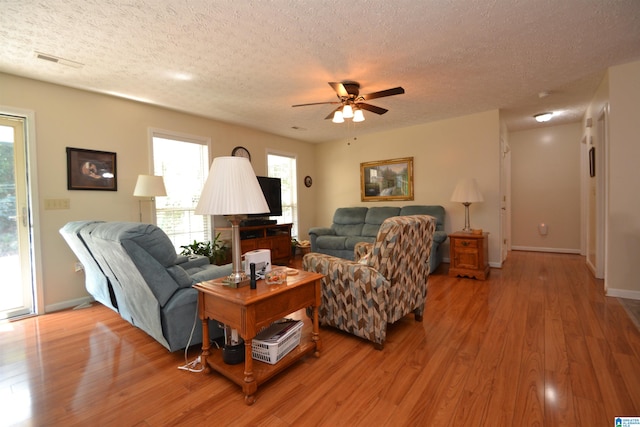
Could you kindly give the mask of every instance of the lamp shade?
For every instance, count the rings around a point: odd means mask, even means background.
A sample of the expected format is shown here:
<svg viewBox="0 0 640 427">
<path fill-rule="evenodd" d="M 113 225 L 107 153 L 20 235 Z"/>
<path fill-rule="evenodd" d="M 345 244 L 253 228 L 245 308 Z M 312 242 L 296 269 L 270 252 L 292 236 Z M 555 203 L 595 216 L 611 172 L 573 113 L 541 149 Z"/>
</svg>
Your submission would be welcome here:
<svg viewBox="0 0 640 427">
<path fill-rule="evenodd" d="M 483 197 L 478 188 L 476 180 L 472 178 L 463 178 L 459 180 L 451 197 L 451 201 L 455 202 L 466 203 L 475 203 L 484 201 Z"/>
<path fill-rule="evenodd" d="M 139 175 L 135 186 L 133 195 L 140 197 L 148 197 L 165 196 L 167 195 L 166 190 L 162 176 L 146 175 Z"/>
<path fill-rule="evenodd" d="M 236 215 L 269 213 L 269 208 L 250 162 L 246 157 L 216 157 L 213 162 L 198 203 L 195 210 L 196 215 Z"/>
<path fill-rule="evenodd" d="M 353 109 L 350 104 L 346 104 L 343 108 L 342 111 L 343 118 L 353 118 L 354 114 Z"/>
<path fill-rule="evenodd" d="M 338 110 L 336 110 L 333 117 L 332 122 L 335 123 L 343 123 L 344 121 L 343 115 L 342 111 Z"/>
</svg>

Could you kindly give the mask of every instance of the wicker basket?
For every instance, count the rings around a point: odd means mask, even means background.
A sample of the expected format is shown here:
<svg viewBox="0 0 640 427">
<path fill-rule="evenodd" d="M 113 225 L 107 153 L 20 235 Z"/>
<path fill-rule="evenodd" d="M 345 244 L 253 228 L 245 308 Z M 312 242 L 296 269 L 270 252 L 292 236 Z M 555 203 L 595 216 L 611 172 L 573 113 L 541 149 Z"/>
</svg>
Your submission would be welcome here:
<svg viewBox="0 0 640 427">
<path fill-rule="evenodd" d="M 299 345 L 301 337 L 301 333 L 303 325 L 303 321 L 297 321 L 295 325 L 289 329 L 286 333 L 276 341 L 270 340 L 253 339 L 252 344 L 252 357 L 256 360 L 271 364 L 275 364 L 298 345 Z"/>
</svg>

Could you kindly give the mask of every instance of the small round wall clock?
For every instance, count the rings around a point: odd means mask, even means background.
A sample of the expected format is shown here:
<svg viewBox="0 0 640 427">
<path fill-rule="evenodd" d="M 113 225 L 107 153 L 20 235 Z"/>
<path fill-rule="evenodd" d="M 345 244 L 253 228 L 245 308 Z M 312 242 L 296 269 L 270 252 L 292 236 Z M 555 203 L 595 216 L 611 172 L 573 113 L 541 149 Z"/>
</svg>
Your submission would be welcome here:
<svg viewBox="0 0 640 427">
<path fill-rule="evenodd" d="M 312 185 L 312 178 L 310 176 L 306 176 L 304 179 L 304 183 L 306 187 L 311 187 Z"/>
<path fill-rule="evenodd" d="M 231 155 L 234 156 L 240 157 L 244 157 L 250 160 L 251 162 L 251 156 L 249 150 L 244 147 L 240 146 L 236 146 L 232 151 Z"/>
</svg>

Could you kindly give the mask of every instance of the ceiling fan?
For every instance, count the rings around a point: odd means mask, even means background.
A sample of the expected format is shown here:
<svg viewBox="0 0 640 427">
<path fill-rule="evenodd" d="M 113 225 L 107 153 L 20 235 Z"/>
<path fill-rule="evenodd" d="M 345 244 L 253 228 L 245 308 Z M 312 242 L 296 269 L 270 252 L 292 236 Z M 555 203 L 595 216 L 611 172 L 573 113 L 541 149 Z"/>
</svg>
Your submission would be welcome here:
<svg viewBox="0 0 640 427">
<path fill-rule="evenodd" d="M 381 115 L 389 110 L 363 102 L 373 99 L 406 93 L 402 87 L 397 87 L 364 95 L 359 95 L 360 83 L 353 81 L 344 81 L 342 82 L 330 82 L 328 83 L 335 91 L 339 101 L 310 103 L 293 105 L 293 107 L 327 104 L 339 104 L 339 106 L 328 115 L 325 119 L 332 119 L 333 122 L 338 123 L 344 122 L 344 118 L 352 118 L 354 122 L 360 122 L 365 120 L 362 110 L 366 110 Z"/>
</svg>

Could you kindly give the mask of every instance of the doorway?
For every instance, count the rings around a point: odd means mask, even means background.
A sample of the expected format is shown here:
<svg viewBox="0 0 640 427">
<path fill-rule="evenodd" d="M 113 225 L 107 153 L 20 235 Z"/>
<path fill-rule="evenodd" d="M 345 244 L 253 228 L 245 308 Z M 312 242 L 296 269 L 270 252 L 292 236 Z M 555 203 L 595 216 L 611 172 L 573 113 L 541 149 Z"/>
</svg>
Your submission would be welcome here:
<svg viewBox="0 0 640 427">
<path fill-rule="evenodd" d="M 32 271 L 30 211 L 27 175 L 26 123 L 23 117 L 0 115 L 0 269 L 3 273 L 3 279 L 0 288 L 0 319 L 17 317 L 35 313 L 35 289 Z"/>
</svg>

